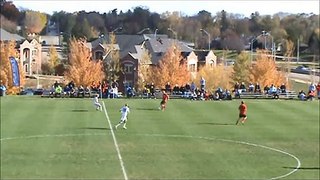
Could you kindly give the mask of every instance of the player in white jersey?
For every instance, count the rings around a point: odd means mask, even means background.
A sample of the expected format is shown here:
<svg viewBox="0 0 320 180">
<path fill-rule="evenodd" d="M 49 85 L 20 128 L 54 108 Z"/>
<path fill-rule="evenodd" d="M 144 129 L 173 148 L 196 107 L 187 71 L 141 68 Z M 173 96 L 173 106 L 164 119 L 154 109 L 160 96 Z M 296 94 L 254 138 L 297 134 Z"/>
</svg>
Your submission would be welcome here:
<svg viewBox="0 0 320 180">
<path fill-rule="evenodd" d="M 99 94 L 96 94 L 94 97 L 93 101 L 94 105 L 96 108 L 96 110 L 102 111 L 102 107 L 100 103 L 99 102 L 98 97 L 99 99 Z"/>
<path fill-rule="evenodd" d="M 117 129 L 119 125 L 120 126 L 122 123 L 123 125 L 123 129 L 127 129 L 126 127 L 126 123 L 128 119 L 128 115 L 130 112 L 130 110 L 128 104 L 125 104 L 120 110 L 121 114 L 121 118 L 119 123 L 115 126 L 115 129 Z"/>
</svg>

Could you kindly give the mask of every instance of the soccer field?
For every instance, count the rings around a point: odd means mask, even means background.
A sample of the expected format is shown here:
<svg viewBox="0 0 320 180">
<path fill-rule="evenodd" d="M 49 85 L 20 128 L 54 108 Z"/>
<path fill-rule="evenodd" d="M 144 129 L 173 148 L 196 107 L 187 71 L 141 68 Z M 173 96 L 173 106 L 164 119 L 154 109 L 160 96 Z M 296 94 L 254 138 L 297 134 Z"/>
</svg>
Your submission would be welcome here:
<svg viewBox="0 0 320 180">
<path fill-rule="evenodd" d="M 1 179 L 126 179 L 301 179 L 319 179 L 320 170 L 319 147 L 319 101 L 305 102 L 293 100 L 245 100 L 248 107 L 248 119 L 245 125 L 235 125 L 238 115 L 238 107 L 241 100 L 225 101 L 205 101 L 169 100 L 166 112 L 158 111 L 160 99 L 103 99 L 104 108 L 102 112 L 95 110 L 92 99 L 64 99 L 44 98 L 29 96 L 7 96 L 1 98 Z M 131 111 L 127 125 L 127 131 L 119 127 L 117 131 L 109 127 L 118 123 L 121 115 L 119 110 L 125 103 L 129 104 Z"/>
</svg>

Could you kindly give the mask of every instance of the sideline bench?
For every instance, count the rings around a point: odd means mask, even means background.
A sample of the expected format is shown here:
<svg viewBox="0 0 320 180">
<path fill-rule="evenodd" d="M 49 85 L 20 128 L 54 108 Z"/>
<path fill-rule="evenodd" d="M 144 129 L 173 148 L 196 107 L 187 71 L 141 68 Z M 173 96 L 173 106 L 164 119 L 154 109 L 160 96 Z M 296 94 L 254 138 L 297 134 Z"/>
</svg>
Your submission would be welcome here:
<svg viewBox="0 0 320 180">
<path fill-rule="evenodd" d="M 256 99 L 260 98 L 265 99 L 292 99 L 297 98 L 298 95 L 297 94 L 295 91 L 287 91 L 284 93 L 269 94 L 261 93 L 247 92 L 243 92 L 237 96 L 235 96 L 235 98 L 242 99 Z"/>
</svg>

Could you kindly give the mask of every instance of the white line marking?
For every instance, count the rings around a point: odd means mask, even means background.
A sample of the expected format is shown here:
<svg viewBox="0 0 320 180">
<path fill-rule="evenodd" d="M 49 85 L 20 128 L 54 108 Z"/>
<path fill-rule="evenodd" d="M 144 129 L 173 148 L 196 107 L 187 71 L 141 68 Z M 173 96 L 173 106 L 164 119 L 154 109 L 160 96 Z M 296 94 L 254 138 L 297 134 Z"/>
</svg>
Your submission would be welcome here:
<svg viewBox="0 0 320 180">
<path fill-rule="evenodd" d="M 120 163 L 121 167 L 124 177 L 125 180 L 128 180 L 127 174 L 125 169 L 124 162 L 123 162 L 119 147 L 115 136 L 111 122 L 106 109 L 105 103 L 102 100 L 105 115 L 109 125 L 111 133 L 113 138 L 114 144 L 116 148 L 117 153 Z"/>
<path fill-rule="evenodd" d="M 197 136 L 177 135 L 156 134 L 131 134 L 134 135 L 143 136 L 170 137 L 191 138 L 205 139 L 206 140 L 214 141 L 216 140 L 226 142 L 242 144 L 267 149 L 281 153 L 289 156 L 295 159 L 297 163 L 297 167 L 293 170 L 286 174 L 280 176 L 269 178 L 272 180 L 284 178 L 290 175 L 295 172 L 301 167 L 301 163 L 299 159 L 295 156 L 285 151 L 270 147 L 242 141 L 230 140 L 225 139 L 221 139 L 205 137 Z M 0 139 L 0 141 L 10 140 L 25 139 L 40 138 L 57 137 L 86 136 L 103 136 L 108 134 L 102 133 L 90 133 L 92 134 L 86 133 L 88 134 L 58 134 L 54 135 L 50 134 L 46 135 L 36 135 L 28 136 L 12 137 L 4 138 Z M 118 153 L 119 158 L 122 165 L 125 178 L 127 178 L 127 176 L 124 168 L 122 159 L 120 153 Z M 107 119 L 108 119 L 109 125 L 111 124 L 106 111 L 105 111 Z M 114 135 L 113 131 L 111 126 L 111 128 L 112 133 L 114 137 Z"/>
<path fill-rule="evenodd" d="M 252 143 L 241 141 L 232 140 L 222 139 L 211 138 L 207 137 L 195 136 L 175 135 L 154 134 L 153 134 L 138 134 L 136 135 L 151 136 L 155 136 L 170 137 L 174 137 L 191 138 L 195 138 L 209 140 L 211 141 L 216 140 L 225 142 L 229 142 L 234 143 L 241 144 L 258 147 L 271 150 L 274 151 L 279 152 L 283 154 L 288 155 L 295 159 L 297 163 L 297 167 L 288 173 L 280 176 L 270 178 L 271 180 L 280 179 L 288 176 L 295 172 L 301 167 L 301 163 L 299 159 L 295 156 L 287 152 L 274 148 L 262 145 Z"/>
</svg>

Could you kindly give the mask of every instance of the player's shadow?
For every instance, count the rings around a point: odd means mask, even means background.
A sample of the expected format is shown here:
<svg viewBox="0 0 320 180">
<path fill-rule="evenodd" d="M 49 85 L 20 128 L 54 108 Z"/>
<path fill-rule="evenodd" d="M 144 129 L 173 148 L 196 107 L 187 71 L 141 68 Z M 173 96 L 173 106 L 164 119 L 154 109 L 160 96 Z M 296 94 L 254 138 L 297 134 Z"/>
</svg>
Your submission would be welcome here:
<svg viewBox="0 0 320 180">
<path fill-rule="evenodd" d="M 293 169 L 306 170 L 320 170 L 320 167 L 298 167 L 300 168 L 292 167 L 284 167 L 282 168 L 289 169 Z"/>
<path fill-rule="evenodd" d="M 159 111 L 159 109 L 157 108 L 137 108 L 134 110 L 142 110 L 155 111 Z"/>
<path fill-rule="evenodd" d="M 70 111 L 74 112 L 88 112 L 88 110 L 86 109 L 75 109 Z"/>
<path fill-rule="evenodd" d="M 95 130 L 112 130 L 110 128 L 106 128 L 96 127 L 88 127 L 84 128 L 80 128 L 82 129 Z"/>
<path fill-rule="evenodd" d="M 222 123 L 208 122 L 203 122 L 201 123 L 197 123 L 200 125 L 210 125 L 223 126 L 230 125 L 234 125 L 236 124 L 226 123 Z"/>
</svg>

